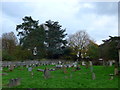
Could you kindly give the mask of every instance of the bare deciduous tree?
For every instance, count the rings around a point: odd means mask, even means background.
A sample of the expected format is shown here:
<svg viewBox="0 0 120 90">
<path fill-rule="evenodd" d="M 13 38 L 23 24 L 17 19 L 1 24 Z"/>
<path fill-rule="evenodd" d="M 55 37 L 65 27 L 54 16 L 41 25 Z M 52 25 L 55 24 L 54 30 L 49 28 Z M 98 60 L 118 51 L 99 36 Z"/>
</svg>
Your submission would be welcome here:
<svg viewBox="0 0 120 90">
<path fill-rule="evenodd" d="M 11 53 L 13 49 L 14 49 L 18 42 L 16 37 L 14 33 L 12 32 L 8 33 L 3 33 L 2 36 L 2 49 L 5 50 L 6 50 L 10 53 Z"/>
<path fill-rule="evenodd" d="M 83 31 L 80 31 L 74 34 L 70 35 L 69 34 L 68 43 L 70 47 L 72 47 L 76 54 L 77 56 L 78 54 L 79 59 L 84 58 L 86 54 L 88 44 L 89 44 L 90 39 L 89 38 L 89 34 L 88 36 L 87 32 L 82 30 Z"/>
</svg>

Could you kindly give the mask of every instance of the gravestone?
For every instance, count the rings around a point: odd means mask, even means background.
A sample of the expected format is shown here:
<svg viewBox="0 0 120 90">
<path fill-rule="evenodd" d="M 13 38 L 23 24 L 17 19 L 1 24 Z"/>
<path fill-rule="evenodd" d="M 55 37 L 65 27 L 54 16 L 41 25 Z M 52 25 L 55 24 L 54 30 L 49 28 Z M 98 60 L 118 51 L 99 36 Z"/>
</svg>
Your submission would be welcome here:
<svg viewBox="0 0 120 90">
<path fill-rule="evenodd" d="M 114 80 L 113 79 L 114 74 L 109 74 L 110 78 L 110 80 Z"/>
<path fill-rule="evenodd" d="M 66 67 L 63 67 L 63 71 L 65 75 L 67 72 Z"/>
<path fill-rule="evenodd" d="M 73 67 L 77 67 L 77 65 L 73 65 Z"/>
<path fill-rule="evenodd" d="M 81 65 L 77 65 L 76 69 L 74 70 L 76 71 L 81 69 L 80 66 Z"/>
<path fill-rule="evenodd" d="M 92 74 L 92 80 L 95 80 L 96 78 L 96 76 L 94 72 Z"/>
<path fill-rule="evenodd" d="M 15 86 L 17 86 L 21 84 L 20 81 L 21 79 L 20 78 L 16 78 L 15 81 Z"/>
<path fill-rule="evenodd" d="M 8 75 L 8 73 L 0 73 L 0 75 L 5 76 L 3 75 Z"/>
<path fill-rule="evenodd" d="M 59 61 L 58 64 L 61 64 L 63 62 Z"/>
<path fill-rule="evenodd" d="M 56 68 L 62 68 L 63 65 L 56 65 Z"/>
<path fill-rule="evenodd" d="M 26 69 L 27 68 L 30 66 L 26 65 Z"/>
<path fill-rule="evenodd" d="M 37 71 L 45 72 L 44 71 L 44 69 L 37 69 Z"/>
<path fill-rule="evenodd" d="M 55 71 L 55 68 L 50 68 L 49 71 Z"/>
<path fill-rule="evenodd" d="M 18 78 L 15 78 L 17 79 L 10 79 L 9 82 L 8 87 L 11 87 L 20 85 L 20 80 L 22 79 Z"/>
<path fill-rule="evenodd" d="M 32 71 L 32 67 L 29 67 L 28 70 L 30 73 Z"/>
<path fill-rule="evenodd" d="M 82 65 L 85 66 L 86 65 L 84 61 L 82 61 Z"/>
<path fill-rule="evenodd" d="M 31 76 L 33 79 L 34 74 L 35 73 L 31 72 Z"/>
<path fill-rule="evenodd" d="M 86 61 L 86 66 L 85 64 L 87 70 L 88 66 L 89 68 L 89 63 L 90 62 Z"/>
<path fill-rule="evenodd" d="M 118 68 L 115 68 L 114 71 L 114 75 L 118 75 Z"/>
<path fill-rule="evenodd" d="M 50 78 L 50 71 L 46 68 L 45 67 L 44 73 L 44 77 L 45 79 Z"/>
<path fill-rule="evenodd" d="M 14 69 L 14 65 L 10 65 L 9 68 L 10 71 L 13 71 Z"/>
<path fill-rule="evenodd" d="M 92 61 L 89 61 L 90 69 L 91 72 L 93 72 L 93 70 Z"/>
<path fill-rule="evenodd" d="M 109 66 L 112 66 L 113 62 L 111 61 L 109 61 Z"/>
</svg>

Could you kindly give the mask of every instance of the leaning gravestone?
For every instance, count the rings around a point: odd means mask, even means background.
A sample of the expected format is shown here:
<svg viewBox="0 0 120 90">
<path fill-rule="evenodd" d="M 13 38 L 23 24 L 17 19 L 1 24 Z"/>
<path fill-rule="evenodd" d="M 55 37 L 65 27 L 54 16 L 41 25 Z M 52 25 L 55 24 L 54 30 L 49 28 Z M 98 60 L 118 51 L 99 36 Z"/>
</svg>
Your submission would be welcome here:
<svg viewBox="0 0 120 90">
<path fill-rule="evenodd" d="M 50 78 L 50 71 L 46 68 L 45 67 L 44 73 L 44 77 L 45 79 Z"/>
</svg>

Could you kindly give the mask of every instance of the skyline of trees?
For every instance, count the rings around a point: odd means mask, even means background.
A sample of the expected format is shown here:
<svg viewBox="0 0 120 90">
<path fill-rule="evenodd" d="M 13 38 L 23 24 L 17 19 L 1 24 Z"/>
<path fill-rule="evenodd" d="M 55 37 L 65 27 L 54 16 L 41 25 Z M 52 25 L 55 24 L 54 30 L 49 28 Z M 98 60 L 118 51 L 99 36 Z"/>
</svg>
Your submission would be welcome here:
<svg viewBox="0 0 120 90">
<path fill-rule="evenodd" d="M 113 55 L 117 53 L 117 52 L 115 48 L 116 43 L 113 41 L 117 39 L 113 39 L 112 37 L 113 43 L 112 41 L 110 45 L 108 45 L 107 40 L 105 41 L 104 39 L 104 45 L 97 45 L 94 40 L 92 40 L 88 33 L 86 31 L 82 30 L 68 36 L 68 38 L 64 38 L 67 36 L 66 29 L 62 29 L 62 25 L 59 24 L 59 22 L 49 20 L 42 24 L 39 24 L 39 20 L 33 20 L 32 17 L 28 17 L 26 16 L 22 19 L 23 21 L 23 23 L 19 24 L 16 26 L 16 31 L 18 32 L 19 40 L 19 44 L 17 38 L 14 34 L 13 32 L 7 33 L 3 33 L 2 38 L 3 43 L 2 44 L 4 50 L 3 51 L 3 55 L 5 58 L 7 54 L 10 58 L 10 55 L 13 56 L 14 56 L 14 58 L 18 58 L 19 60 L 26 59 L 43 59 L 41 58 L 55 59 L 60 58 L 70 60 L 81 60 L 84 58 L 88 57 L 91 59 L 98 59 L 102 57 L 104 57 L 103 59 L 115 59 L 119 56 Z M 36 48 L 37 55 L 33 55 L 34 50 L 35 46 Z M 8 50 L 10 49 L 7 48 L 8 46 L 14 47 L 14 51 L 13 49 Z M 112 56 L 110 52 L 113 50 L 114 52 Z M 107 55 L 107 54 L 111 56 L 108 58 Z M 11 51 L 13 51 L 13 55 L 11 53 Z M 101 55 L 101 51 L 103 52 Z M 8 44 L 7 46 L 9 40 L 9 45 Z M 11 44 L 10 43 L 13 43 L 13 45 Z M 112 39 L 108 40 L 109 41 Z M 18 55 L 21 54 L 20 56 Z M 13 59 L 15 60 L 17 59 Z"/>
</svg>

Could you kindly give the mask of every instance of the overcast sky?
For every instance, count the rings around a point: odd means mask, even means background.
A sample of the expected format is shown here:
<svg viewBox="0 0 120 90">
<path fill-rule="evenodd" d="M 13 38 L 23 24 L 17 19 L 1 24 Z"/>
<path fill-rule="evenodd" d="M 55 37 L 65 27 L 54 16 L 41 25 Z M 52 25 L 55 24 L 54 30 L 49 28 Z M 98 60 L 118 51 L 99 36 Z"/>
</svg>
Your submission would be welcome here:
<svg viewBox="0 0 120 90">
<path fill-rule="evenodd" d="M 2 33 L 1 32 L 0 35 L 3 33 L 13 31 L 17 36 L 17 33 L 15 29 L 17 24 L 23 23 L 22 22 L 22 18 L 25 16 L 32 16 L 33 19 L 38 20 L 39 20 L 40 25 L 41 24 L 50 19 L 50 20 L 57 21 L 61 24 L 63 29 L 66 28 L 66 33 L 67 31 L 68 35 L 72 34 L 80 30 L 86 30 L 90 37 L 95 40 L 97 44 L 101 44 L 103 40 L 107 38 L 111 35 L 112 36 L 118 36 L 118 3 L 116 2 L 79 2 L 79 0 L 42 0 L 38 2 L 0 2 L 0 6 L 2 3 L 2 6 L 0 10 L 0 13 L 2 13 L 2 16 L 0 16 L 0 25 L 2 25 Z"/>
</svg>

